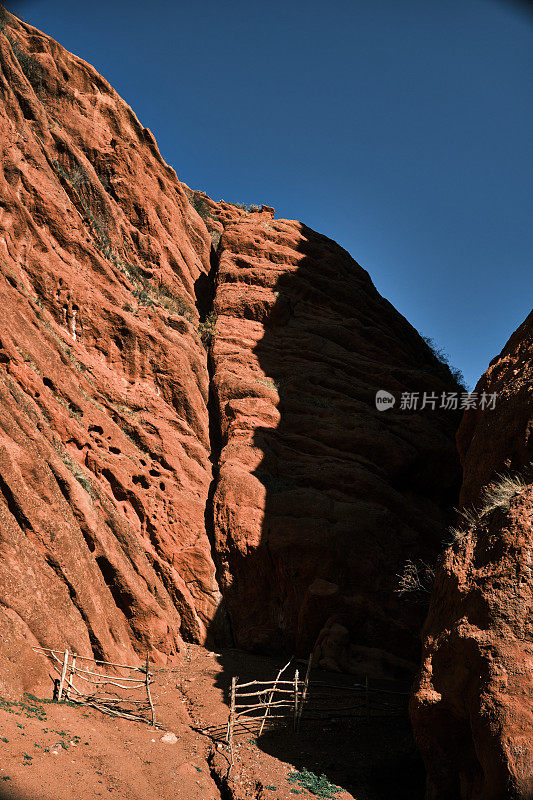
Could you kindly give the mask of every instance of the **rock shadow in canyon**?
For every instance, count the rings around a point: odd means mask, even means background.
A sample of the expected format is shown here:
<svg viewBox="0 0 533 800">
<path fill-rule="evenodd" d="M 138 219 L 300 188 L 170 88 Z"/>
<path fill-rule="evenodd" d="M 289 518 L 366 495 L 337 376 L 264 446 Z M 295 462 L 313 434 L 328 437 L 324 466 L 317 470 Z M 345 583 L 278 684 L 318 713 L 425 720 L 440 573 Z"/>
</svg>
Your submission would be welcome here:
<svg viewBox="0 0 533 800">
<path fill-rule="evenodd" d="M 425 613 L 425 604 L 404 602 L 397 594 L 398 576 L 408 559 L 432 563 L 441 549 L 452 508 L 457 502 L 460 473 L 454 440 L 459 414 L 434 408 L 410 411 L 398 408 L 401 392 L 458 392 L 457 383 L 415 330 L 376 290 L 367 273 L 340 246 L 300 224 L 274 220 L 270 225 L 242 223 L 223 236 L 215 299 L 217 334 L 210 354 L 222 445 L 212 495 L 212 533 L 218 578 L 224 599 L 212 624 L 214 637 L 228 619 L 236 648 L 278 657 L 315 655 L 320 666 L 380 681 L 411 681 L 419 658 L 419 636 Z M 276 737 L 265 740 L 265 747 L 298 766 L 298 752 Z M 381 388 L 397 398 L 396 408 L 379 412 L 374 401 Z M 227 686 L 231 677 L 232 656 L 221 654 L 220 686 Z M 400 758 L 410 734 L 407 721 L 389 755 Z M 418 784 L 422 768 L 417 756 L 412 754 L 414 779 Z M 354 741 L 366 734 L 356 731 Z"/>
</svg>

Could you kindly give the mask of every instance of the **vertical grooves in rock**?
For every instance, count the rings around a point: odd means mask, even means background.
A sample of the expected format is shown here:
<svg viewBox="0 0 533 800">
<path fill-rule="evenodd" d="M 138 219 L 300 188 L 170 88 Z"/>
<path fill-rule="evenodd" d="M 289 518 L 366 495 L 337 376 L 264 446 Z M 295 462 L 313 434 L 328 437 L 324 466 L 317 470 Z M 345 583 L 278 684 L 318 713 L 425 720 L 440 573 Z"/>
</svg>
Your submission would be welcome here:
<svg viewBox="0 0 533 800">
<path fill-rule="evenodd" d="M 214 366 L 211 351 L 211 343 L 207 343 L 206 348 L 207 367 L 209 378 L 209 393 L 207 407 L 209 420 L 210 459 L 212 467 L 212 476 L 206 501 L 204 516 L 206 534 L 210 542 L 212 558 L 218 574 L 218 562 L 215 544 L 214 498 L 218 484 L 222 443 L 219 405 L 213 382 Z M 204 322 L 213 313 L 221 251 L 220 244 L 217 250 L 211 249 L 209 273 L 203 273 L 197 280 L 195 284 L 196 306 L 200 316 L 200 323 Z M 216 644 L 234 644 L 234 639 L 229 616 L 222 599 L 216 617 L 213 621 L 212 628 L 208 635 L 207 646 L 212 646 Z M 217 574 L 217 582 L 220 587 L 220 582 Z"/>
</svg>

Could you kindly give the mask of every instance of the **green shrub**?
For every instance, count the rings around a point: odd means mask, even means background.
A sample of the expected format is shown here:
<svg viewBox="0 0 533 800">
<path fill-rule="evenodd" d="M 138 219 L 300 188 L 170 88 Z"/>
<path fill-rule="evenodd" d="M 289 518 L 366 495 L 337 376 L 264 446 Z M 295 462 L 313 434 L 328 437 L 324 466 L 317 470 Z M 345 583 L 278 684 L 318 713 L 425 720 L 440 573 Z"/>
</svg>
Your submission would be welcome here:
<svg viewBox="0 0 533 800">
<path fill-rule="evenodd" d="M 210 345 L 216 333 L 216 323 L 218 318 L 215 312 L 211 312 L 204 321 L 200 322 L 198 326 L 198 331 L 204 346 Z"/>
<path fill-rule="evenodd" d="M 340 788 L 330 783 L 324 774 L 318 776 L 304 767 L 301 771 L 289 773 L 287 780 L 293 784 L 298 784 L 304 789 L 318 797 L 327 799 L 334 798 L 334 795 L 340 792 Z M 299 790 L 292 790 L 290 791 L 295 793 Z"/>
<path fill-rule="evenodd" d="M 134 289 L 132 293 L 136 298 L 139 304 L 140 305 L 145 306 L 151 308 L 155 307 L 155 303 L 151 297 L 149 291 L 145 289 Z"/>
<path fill-rule="evenodd" d="M 228 201 L 221 199 L 220 201 L 221 203 L 225 203 L 243 211 L 248 212 L 248 207 L 246 203 L 244 203 Z"/>
<path fill-rule="evenodd" d="M 245 203 L 234 202 L 221 200 L 220 203 L 226 203 L 240 210 L 242 210 L 248 213 L 257 212 L 261 211 L 261 207 L 257 205 L 249 205 L 249 206 Z"/>
</svg>

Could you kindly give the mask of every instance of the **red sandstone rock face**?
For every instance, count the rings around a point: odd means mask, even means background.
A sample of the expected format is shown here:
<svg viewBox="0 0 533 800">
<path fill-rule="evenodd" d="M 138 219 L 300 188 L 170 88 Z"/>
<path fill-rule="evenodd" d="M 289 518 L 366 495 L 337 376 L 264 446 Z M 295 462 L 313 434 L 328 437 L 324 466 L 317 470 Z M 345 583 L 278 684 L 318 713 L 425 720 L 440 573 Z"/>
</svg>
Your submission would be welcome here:
<svg viewBox="0 0 533 800">
<path fill-rule="evenodd" d="M 94 69 L 33 28 L 10 16 L 0 37 L 0 131 L 2 147 L 0 230 L 0 625 L 3 647 L 13 651 L 13 641 L 69 648 L 110 658 L 131 658 L 149 648 L 157 658 L 175 654 L 183 637 L 201 642 L 220 599 L 203 518 L 211 476 L 206 355 L 197 330 L 194 283 L 209 271 L 210 237 L 171 168 L 164 163 L 151 134 Z"/>
<path fill-rule="evenodd" d="M 274 220 L 272 207 L 250 210 L 212 199 L 181 184 L 162 159 L 153 138 L 111 88 L 91 67 L 30 26 L 9 17 L 0 36 L 2 169 L 0 263 L 0 599 L 2 681 L 34 686 L 45 672 L 29 648 L 33 643 L 129 660 L 149 649 L 157 659 L 173 656 L 183 638 L 199 641 L 223 631 L 228 619 L 238 646 L 307 653 L 314 646 L 322 665 L 387 677 L 409 674 L 417 657 L 421 609 L 401 602 L 394 591 L 405 560 L 435 556 L 458 485 L 458 465 L 453 442 L 456 420 L 450 412 L 376 411 L 375 390 L 441 393 L 458 388 L 415 331 L 376 291 L 367 274 L 336 244 L 296 222 Z M 213 545 L 226 606 L 221 604 L 211 551 Z M 209 359 L 200 339 L 211 340 Z M 21 680 L 19 662 L 29 666 Z"/>
<path fill-rule="evenodd" d="M 531 613 L 533 594 L 531 555 L 533 544 L 533 485 L 531 480 L 533 401 L 533 314 L 529 315 L 476 386 L 477 391 L 499 392 L 495 411 L 467 412 L 457 435 L 464 467 L 463 502 L 474 503 L 477 510 L 469 514 L 451 547 L 446 552 L 437 577 L 425 630 L 422 667 L 410 708 L 414 729 L 428 769 L 427 800 L 500 800 L 505 797 L 529 800 L 533 797 L 533 633 Z M 496 473 L 523 468 L 522 481 L 503 481 Z"/>
<path fill-rule="evenodd" d="M 238 646 L 309 654 L 317 642 L 316 656 L 324 666 L 384 677 L 409 675 L 417 658 L 422 610 L 400 600 L 395 593 L 401 568 L 408 558 L 433 559 L 445 527 L 445 510 L 453 501 L 459 477 L 453 438 L 456 421 L 450 412 L 376 411 L 375 392 L 382 388 L 400 396 L 401 391 L 447 391 L 457 388 L 413 328 L 378 294 L 366 272 L 338 245 L 299 223 L 273 219 L 267 211 L 225 222 L 219 246 L 219 269 L 215 296 L 216 332 L 211 350 L 213 382 L 221 429 L 219 468 L 213 504 L 214 531 L 219 580 Z"/>
</svg>

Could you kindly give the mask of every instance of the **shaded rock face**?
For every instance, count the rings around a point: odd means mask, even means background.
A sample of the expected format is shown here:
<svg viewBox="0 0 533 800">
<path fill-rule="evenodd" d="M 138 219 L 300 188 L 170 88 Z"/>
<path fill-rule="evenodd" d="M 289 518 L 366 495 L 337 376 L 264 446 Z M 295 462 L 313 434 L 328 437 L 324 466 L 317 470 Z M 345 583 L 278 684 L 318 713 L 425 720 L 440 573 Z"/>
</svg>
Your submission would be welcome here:
<svg viewBox="0 0 533 800">
<path fill-rule="evenodd" d="M 159 661 L 174 657 L 183 641 L 232 641 L 244 648 L 307 654 L 314 648 L 323 666 L 384 677 L 410 674 L 417 659 L 421 608 L 401 602 L 394 591 L 405 560 L 434 558 L 459 488 L 459 467 L 453 443 L 457 420 L 452 412 L 399 410 L 400 392 L 453 392 L 458 386 L 415 331 L 375 289 L 367 273 L 333 242 L 296 222 L 275 220 L 272 207 L 251 210 L 212 200 L 182 184 L 162 159 L 151 134 L 99 74 L 33 27 L 5 15 L 0 21 L 0 126 L 2 154 L 0 221 L 0 641 L 3 685 L 35 686 L 49 671 L 30 646 L 66 648 L 101 658 L 132 661 L 149 650 Z M 375 409 L 375 392 L 380 389 L 395 393 L 397 406 L 384 412 Z"/>
<path fill-rule="evenodd" d="M 174 655 L 183 637 L 202 642 L 220 599 L 204 521 L 205 506 L 211 478 L 206 355 L 197 330 L 194 283 L 210 269 L 211 239 L 202 220 L 191 206 L 173 170 L 163 162 L 150 132 L 141 126 L 131 110 L 95 70 L 28 25 L 9 17 L 0 36 L 0 136 L 2 151 L 0 231 L 0 630 L 7 632 L 0 647 L 12 647 L 14 641 L 68 648 L 112 659 L 131 659 L 150 648 L 155 658 Z"/>
<path fill-rule="evenodd" d="M 456 497 L 459 473 L 453 439 L 456 419 L 451 412 L 376 410 L 375 394 L 380 388 L 399 396 L 404 391 L 440 393 L 454 389 L 449 373 L 436 361 L 416 331 L 378 294 L 366 272 L 338 245 L 299 223 L 273 219 L 265 212 L 225 226 L 219 246 L 219 269 L 215 295 L 216 333 L 211 350 L 214 403 L 220 426 L 220 457 L 213 503 L 213 531 L 219 579 L 237 645 L 247 648 L 308 654 L 316 646 L 315 656 L 323 666 L 387 678 L 410 675 L 417 657 L 422 610 L 401 600 L 395 593 L 402 565 L 410 558 L 434 559 L 445 529 L 445 513 Z"/>
<path fill-rule="evenodd" d="M 533 543 L 533 484 L 529 465 L 532 459 L 531 429 L 533 418 L 533 314 L 529 316 L 492 363 L 475 390 L 499 393 L 494 411 L 467 412 L 457 435 L 464 468 L 463 500 L 472 505 L 456 533 L 456 540 L 446 552 L 437 576 L 423 639 L 423 664 L 411 704 L 411 715 L 418 742 L 427 765 L 427 800 L 499 800 L 503 798 L 533 798 L 533 633 L 531 616 L 533 585 L 531 558 Z M 505 480 L 498 472 L 519 470 L 523 477 Z"/>
</svg>

